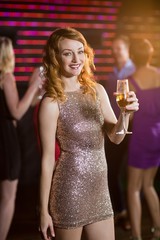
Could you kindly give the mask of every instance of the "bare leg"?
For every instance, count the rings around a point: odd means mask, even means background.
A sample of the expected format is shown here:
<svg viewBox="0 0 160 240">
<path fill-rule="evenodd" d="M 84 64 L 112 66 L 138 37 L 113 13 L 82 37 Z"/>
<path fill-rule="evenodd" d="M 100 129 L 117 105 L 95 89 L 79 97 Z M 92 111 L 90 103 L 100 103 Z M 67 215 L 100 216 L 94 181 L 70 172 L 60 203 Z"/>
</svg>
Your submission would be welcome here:
<svg viewBox="0 0 160 240">
<path fill-rule="evenodd" d="M 129 166 L 128 169 L 128 186 L 127 190 L 128 198 L 128 205 L 131 223 L 131 230 L 133 237 L 141 237 L 141 207 L 140 192 L 142 187 L 143 175 L 143 170 Z"/>
<path fill-rule="evenodd" d="M 150 212 L 152 219 L 153 223 L 153 227 L 160 228 L 160 206 L 158 196 L 155 189 L 154 188 L 154 181 L 158 168 L 157 168 L 153 167 L 155 168 L 150 168 L 144 171 L 143 189 L 146 200 L 147 201 Z M 160 231 L 155 232 L 155 236 L 160 237 Z"/>
<path fill-rule="evenodd" d="M 86 232 L 87 240 L 113 240 L 115 239 L 114 226 L 114 221 L 112 217 L 106 220 L 102 221 L 87 225 L 84 228 L 85 234 Z"/>
<path fill-rule="evenodd" d="M 55 228 L 55 240 L 79 240 L 81 239 L 82 231 L 82 227 L 78 228 L 72 229 L 67 229 Z"/>
<path fill-rule="evenodd" d="M 7 236 L 11 223 L 13 217 L 15 206 L 15 201 L 17 188 L 18 180 L 11 181 L 7 180 L 0 182 L 0 238 L 1 240 L 5 240 Z"/>
</svg>

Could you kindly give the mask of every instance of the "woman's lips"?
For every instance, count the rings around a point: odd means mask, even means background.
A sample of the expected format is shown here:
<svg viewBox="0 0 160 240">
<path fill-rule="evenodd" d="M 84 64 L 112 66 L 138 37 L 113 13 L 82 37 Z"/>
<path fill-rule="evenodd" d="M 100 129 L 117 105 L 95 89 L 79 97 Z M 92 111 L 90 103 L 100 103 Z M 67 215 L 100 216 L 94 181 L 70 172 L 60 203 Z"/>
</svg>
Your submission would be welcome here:
<svg viewBox="0 0 160 240">
<path fill-rule="evenodd" d="M 82 64 L 72 64 L 71 66 L 70 64 L 70 68 L 75 69 L 77 70 L 80 66 Z"/>
</svg>

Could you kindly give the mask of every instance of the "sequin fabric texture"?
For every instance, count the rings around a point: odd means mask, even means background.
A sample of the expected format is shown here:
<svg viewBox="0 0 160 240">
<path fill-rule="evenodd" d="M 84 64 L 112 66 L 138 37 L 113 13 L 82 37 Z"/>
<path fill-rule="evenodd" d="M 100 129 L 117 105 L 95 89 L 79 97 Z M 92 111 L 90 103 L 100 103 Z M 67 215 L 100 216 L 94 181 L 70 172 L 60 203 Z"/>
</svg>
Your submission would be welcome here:
<svg viewBox="0 0 160 240">
<path fill-rule="evenodd" d="M 83 94 L 81 90 L 78 91 L 66 93 L 68 99 L 63 103 L 59 104 L 59 111 L 60 109 L 57 128 L 57 137 L 59 141 L 61 150 L 61 154 L 56 166 L 53 176 L 51 187 L 49 203 L 49 209 L 55 226 L 61 228 L 75 228 L 96 222 L 107 219 L 113 215 L 111 203 L 108 189 L 107 172 L 107 166 L 104 149 L 104 130 L 103 132 L 104 119 L 101 111 L 100 102 L 98 98 L 95 102 L 89 94 Z"/>
</svg>

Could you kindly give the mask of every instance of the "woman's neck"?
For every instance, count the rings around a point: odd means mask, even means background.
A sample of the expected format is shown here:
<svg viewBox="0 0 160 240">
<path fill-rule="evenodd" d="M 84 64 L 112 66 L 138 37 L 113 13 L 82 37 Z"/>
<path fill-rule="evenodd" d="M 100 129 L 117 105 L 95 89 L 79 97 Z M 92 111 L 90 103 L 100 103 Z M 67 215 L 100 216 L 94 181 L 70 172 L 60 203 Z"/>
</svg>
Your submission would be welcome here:
<svg viewBox="0 0 160 240">
<path fill-rule="evenodd" d="M 61 77 L 64 83 L 65 89 L 65 91 L 74 91 L 79 89 L 80 88 L 80 84 L 77 77 L 74 76 L 74 77 L 67 78 L 63 76 Z"/>
</svg>

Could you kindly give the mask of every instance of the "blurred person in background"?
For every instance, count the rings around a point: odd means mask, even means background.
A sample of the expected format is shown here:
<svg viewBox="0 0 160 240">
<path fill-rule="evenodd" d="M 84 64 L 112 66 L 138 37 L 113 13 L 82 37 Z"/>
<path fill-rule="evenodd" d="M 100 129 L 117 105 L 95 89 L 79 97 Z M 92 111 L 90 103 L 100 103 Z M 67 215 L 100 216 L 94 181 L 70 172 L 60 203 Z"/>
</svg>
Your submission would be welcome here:
<svg viewBox="0 0 160 240">
<path fill-rule="evenodd" d="M 128 139 L 127 135 L 124 140 L 121 144 L 117 145 L 113 143 L 106 139 L 106 152 L 108 164 L 109 172 L 108 178 L 109 180 L 109 186 L 113 207 L 115 214 L 115 223 L 120 225 L 126 230 L 130 230 L 130 225 L 127 214 L 126 198 L 125 183 L 123 183 L 123 178 L 125 179 L 126 168 L 127 164 L 127 157 Z M 129 38 L 124 35 L 117 35 L 114 39 L 112 44 L 112 48 L 113 56 L 115 61 L 115 65 L 112 73 L 107 76 L 107 81 L 105 81 L 104 86 L 109 96 L 110 101 L 113 109 L 117 117 L 120 111 L 118 106 L 115 100 L 115 96 L 113 94 L 116 90 L 117 79 L 121 80 L 127 78 L 135 72 L 135 66 L 129 56 L 129 49 L 130 45 Z"/>
<path fill-rule="evenodd" d="M 34 79 L 27 90 L 23 98 L 20 101 L 19 98 L 14 75 L 15 60 L 15 56 L 11 40 L 6 37 L 0 37 L 0 239 L 5 240 L 7 236 L 10 227 L 14 212 L 16 195 L 18 180 L 20 172 L 20 150 L 16 127 L 16 121 L 20 120 L 26 112 L 31 104 L 35 95 L 38 90 L 41 79 L 34 78 Z"/>
<path fill-rule="evenodd" d="M 136 93 L 140 104 L 140 109 L 133 118 L 133 133 L 130 140 L 129 149 L 128 172 L 128 202 L 131 222 L 132 240 L 141 240 L 141 215 L 142 215 L 140 194 L 142 189 L 149 209 L 152 221 L 152 228 L 153 236 L 152 240 L 160 240 L 160 206 L 158 196 L 154 186 L 154 181 L 158 168 L 160 165 L 160 74 L 157 68 L 150 65 L 153 52 L 153 48 L 150 42 L 146 39 L 140 39 L 132 43 L 131 50 L 131 56 L 136 66 L 136 72 L 129 79 L 131 87 Z"/>
<path fill-rule="evenodd" d="M 109 96 L 111 103 L 112 106 L 117 117 L 120 111 L 120 110 L 115 100 L 115 96 L 113 94 L 116 90 L 117 80 L 127 79 L 130 76 L 135 72 L 136 68 L 133 62 L 130 58 L 129 54 L 130 42 L 129 37 L 125 35 L 118 35 L 113 39 L 112 46 L 112 52 L 115 63 L 113 68 L 113 72 L 110 73 L 107 77 L 107 81 L 105 81 L 105 87 Z"/>
<path fill-rule="evenodd" d="M 28 184 L 32 184 L 32 188 L 34 186 L 36 187 L 38 184 L 39 175 L 40 171 L 40 153 L 38 144 L 38 140 L 36 132 L 37 127 L 36 120 L 36 115 L 39 103 L 42 97 L 43 93 L 42 84 L 39 84 L 39 86 L 38 90 L 35 94 L 31 104 L 30 106 L 23 116 L 18 122 L 17 120 L 17 129 L 20 146 L 21 154 L 21 168 L 19 182 L 19 190 L 22 192 L 20 193 L 22 196 L 23 190 Z M 41 81 L 41 72 L 40 67 L 36 67 L 33 71 L 29 79 L 25 84 L 20 83 L 17 83 L 17 86 L 20 100 L 22 97 L 23 99 L 24 93 L 25 94 L 28 87 L 29 86 L 35 81 Z M 27 195 L 27 188 L 25 192 Z"/>
</svg>

